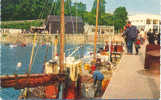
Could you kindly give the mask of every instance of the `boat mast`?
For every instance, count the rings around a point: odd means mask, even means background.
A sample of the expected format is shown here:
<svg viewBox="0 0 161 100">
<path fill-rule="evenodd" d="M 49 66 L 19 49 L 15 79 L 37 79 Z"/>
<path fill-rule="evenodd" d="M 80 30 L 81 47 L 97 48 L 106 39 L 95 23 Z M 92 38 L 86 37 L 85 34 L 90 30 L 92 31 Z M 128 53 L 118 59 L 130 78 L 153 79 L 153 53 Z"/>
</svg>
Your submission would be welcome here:
<svg viewBox="0 0 161 100">
<path fill-rule="evenodd" d="M 97 0 L 97 4 L 96 13 L 96 27 L 94 39 L 94 60 L 96 60 L 96 47 L 97 37 L 98 25 L 98 16 L 99 4 L 99 0 Z"/>
<path fill-rule="evenodd" d="M 60 23 L 60 55 L 59 59 L 60 65 L 60 73 L 63 73 L 64 67 L 64 0 L 61 0 L 61 10 Z"/>
</svg>

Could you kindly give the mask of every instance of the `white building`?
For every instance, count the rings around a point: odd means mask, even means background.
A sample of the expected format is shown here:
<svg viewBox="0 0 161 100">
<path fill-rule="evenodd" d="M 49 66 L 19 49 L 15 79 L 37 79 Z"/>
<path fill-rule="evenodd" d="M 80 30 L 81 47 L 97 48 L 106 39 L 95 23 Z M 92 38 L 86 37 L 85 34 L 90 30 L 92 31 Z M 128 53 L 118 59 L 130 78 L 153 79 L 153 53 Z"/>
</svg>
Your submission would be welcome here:
<svg viewBox="0 0 161 100">
<path fill-rule="evenodd" d="M 160 31 L 160 24 L 161 22 L 160 17 L 161 19 L 160 15 L 145 14 L 138 14 L 136 15 L 128 16 L 128 20 L 131 21 L 132 25 L 138 26 L 136 27 L 140 30 L 141 28 L 145 29 L 143 30 L 147 32 L 150 28 L 151 29 L 154 30 L 158 32 Z"/>
<path fill-rule="evenodd" d="M 112 34 L 113 36 L 114 32 L 114 26 L 107 26 L 99 25 L 98 28 L 98 34 Z M 94 34 L 95 32 L 95 30 L 96 26 L 92 25 L 86 25 L 88 24 L 84 25 L 84 29 L 86 33 L 90 34 Z"/>
</svg>

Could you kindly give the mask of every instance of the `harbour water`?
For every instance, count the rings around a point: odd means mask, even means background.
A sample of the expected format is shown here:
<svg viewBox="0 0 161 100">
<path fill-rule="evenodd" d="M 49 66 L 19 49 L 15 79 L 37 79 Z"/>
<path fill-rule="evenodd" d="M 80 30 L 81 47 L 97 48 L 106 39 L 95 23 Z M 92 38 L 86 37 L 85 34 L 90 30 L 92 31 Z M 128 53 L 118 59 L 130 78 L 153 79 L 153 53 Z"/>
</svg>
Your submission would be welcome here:
<svg viewBox="0 0 161 100">
<path fill-rule="evenodd" d="M 30 56 L 32 48 L 32 45 L 28 45 L 25 47 L 18 47 L 20 46 L 15 47 L 11 47 L 8 45 L 1 44 L 1 64 L 1 72 L 0 74 L 2 75 L 18 74 L 22 74 L 27 73 L 30 60 Z M 52 53 L 53 47 L 51 46 L 48 47 L 48 52 L 46 52 L 47 45 L 42 46 L 38 45 L 37 45 L 35 49 L 35 52 L 36 56 L 34 56 L 34 60 L 33 61 L 31 73 L 41 73 L 43 69 L 43 65 L 45 58 L 46 53 L 47 55 L 47 60 L 51 59 L 52 55 Z M 20 93 L 20 90 L 16 90 L 13 88 L 5 88 L 7 89 L 1 88 L 0 92 L 0 96 L 2 99 L 3 100 L 17 100 Z M 93 50 L 93 46 L 89 45 L 85 45 L 77 51 L 74 55 L 77 59 L 78 58 L 82 56 L 87 52 L 90 50 Z M 80 45 L 75 45 L 67 44 L 69 45 L 65 45 L 65 55 L 67 56 L 74 50 L 76 49 L 73 49 L 82 46 Z M 18 68 L 17 65 L 18 62 L 21 62 L 22 64 L 22 66 Z M 97 46 L 100 47 L 102 46 Z"/>
</svg>

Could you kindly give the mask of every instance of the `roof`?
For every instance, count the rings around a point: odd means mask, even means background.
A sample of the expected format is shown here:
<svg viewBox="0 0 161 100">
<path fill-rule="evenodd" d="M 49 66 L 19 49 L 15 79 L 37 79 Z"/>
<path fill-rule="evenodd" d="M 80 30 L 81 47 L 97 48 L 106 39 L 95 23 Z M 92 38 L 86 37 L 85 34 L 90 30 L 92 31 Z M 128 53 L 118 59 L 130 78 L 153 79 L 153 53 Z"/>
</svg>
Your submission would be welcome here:
<svg viewBox="0 0 161 100">
<path fill-rule="evenodd" d="M 137 15 L 132 15 L 128 16 L 128 18 L 132 19 L 136 18 L 134 19 L 158 19 L 159 20 L 161 18 L 160 15 L 150 14 L 135 14 Z"/>
<path fill-rule="evenodd" d="M 83 21 L 81 17 L 77 16 L 66 16 L 64 17 L 65 23 L 70 22 L 74 22 L 83 23 Z M 49 15 L 47 19 L 47 22 L 60 22 L 60 16 L 57 16 Z"/>
</svg>

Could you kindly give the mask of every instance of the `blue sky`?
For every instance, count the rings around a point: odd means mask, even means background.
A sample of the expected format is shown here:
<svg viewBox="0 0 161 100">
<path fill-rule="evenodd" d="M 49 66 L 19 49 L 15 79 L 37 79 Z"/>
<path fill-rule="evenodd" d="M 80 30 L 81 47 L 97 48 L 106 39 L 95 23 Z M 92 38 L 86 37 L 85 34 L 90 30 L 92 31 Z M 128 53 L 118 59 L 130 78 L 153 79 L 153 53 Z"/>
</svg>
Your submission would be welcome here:
<svg viewBox="0 0 161 100">
<path fill-rule="evenodd" d="M 105 0 L 106 2 L 106 12 L 108 12 L 112 13 L 117 7 L 121 6 L 125 6 L 127 10 L 130 15 L 135 14 L 141 13 L 148 14 L 160 14 L 160 0 Z M 87 7 L 87 10 L 90 11 L 92 7 L 93 3 L 94 0 L 73 0 L 76 1 L 86 3 Z"/>
</svg>

